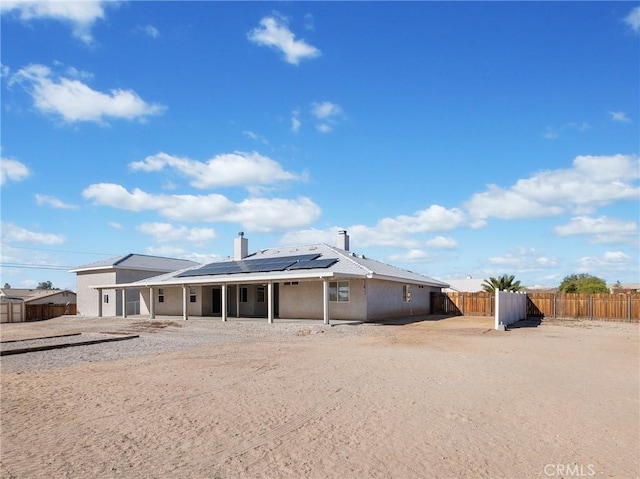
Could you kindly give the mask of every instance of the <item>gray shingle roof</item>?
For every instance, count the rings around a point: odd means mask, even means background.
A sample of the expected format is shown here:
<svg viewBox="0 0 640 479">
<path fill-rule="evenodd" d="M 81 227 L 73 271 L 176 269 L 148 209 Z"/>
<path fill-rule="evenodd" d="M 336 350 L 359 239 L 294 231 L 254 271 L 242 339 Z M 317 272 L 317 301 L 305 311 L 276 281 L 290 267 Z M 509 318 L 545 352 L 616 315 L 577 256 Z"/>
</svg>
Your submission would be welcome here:
<svg viewBox="0 0 640 479">
<path fill-rule="evenodd" d="M 353 278 L 373 278 L 446 288 L 448 284 L 420 274 L 403 269 L 324 244 L 309 245 L 271 248 L 255 252 L 244 259 L 245 261 L 301 255 L 307 255 L 312 253 L 321 254 L 320 259 L 338 258 L 337 262 L 326 268 L 322 268 L 287 271 L 273 271 L 263 272 L 178 277 L 182 272 L 201 267 L 200 265 L 142 280 L 131 284 L 152 284 L 156 285 L 190 283 L 216 283 L 240 281 L 250 281 L 254 279 L 266 280 L 270 279 L 279 280 L 314 278 L 322 276 Z M 223 262 L 233 263 L 232 259 Z"/>
<path fill-rule="evenodd" d="M 127 254 L 88 264 L 73 269 L 69 272 L 75 272 L 110 269 L 126 269 L 163 272 L 171 272 L 199 265 L 198 263 L 188 260 L 137 254 Z"/>
</svg>

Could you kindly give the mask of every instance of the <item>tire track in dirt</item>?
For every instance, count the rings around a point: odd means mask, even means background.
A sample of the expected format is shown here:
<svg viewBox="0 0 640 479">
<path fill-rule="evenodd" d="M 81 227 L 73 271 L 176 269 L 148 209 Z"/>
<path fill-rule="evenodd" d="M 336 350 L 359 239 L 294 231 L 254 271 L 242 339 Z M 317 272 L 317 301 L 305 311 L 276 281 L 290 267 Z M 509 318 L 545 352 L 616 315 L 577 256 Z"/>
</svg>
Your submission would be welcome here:
<svg viewBox="0 0 640 479">
<path fill-rule="evenodd" d="M 328 413 L 349 399 L 355 394 L 355 390 L 351 390 L 343 387 L 337 389 L 332 393 L 328 395 L 323 403 L 309 409 L 290 420 L 264 433 L 252 438 L 248 439 L 233 447 L 215 452 L 210 458 L 213 464 L 218 464 L 234 457 L 240 456 L 250 451 L 280 438 L 302 427 L 307 423 Z M 358 378 L 354 378 L 353 382 L 357 382 Z"/>
</svg>

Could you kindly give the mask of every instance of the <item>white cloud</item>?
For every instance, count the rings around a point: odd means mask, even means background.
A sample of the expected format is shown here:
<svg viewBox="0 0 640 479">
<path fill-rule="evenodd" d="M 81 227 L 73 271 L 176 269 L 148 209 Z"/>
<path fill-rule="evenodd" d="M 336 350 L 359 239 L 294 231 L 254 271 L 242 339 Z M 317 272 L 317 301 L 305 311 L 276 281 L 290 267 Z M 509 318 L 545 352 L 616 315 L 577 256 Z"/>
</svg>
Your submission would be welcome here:
<svg viewBox="0 0 640 479">
<path fill-rule="evenodd" d="M 312 103 L 311 111 L 312 115 L 320 122 L 316 126 L 317 130 L 324 133 L 330 132 L 337 123 L 339 118 L 343 117 L 343 110 L 340 105 L 327 101 L 318 103 L 318 102 Z"/>
<path fill-rule="evenodd" d="M 604 253 L 601 257 L 584 257 L 580 259 L 580 263 L 581 267 L 580 272 L 586 272 L 590 271 L 595 267 L 609 267 L 613 266 L 616 267 L 633 265 L 637 269 L 637 263 L 634 264 L 634 260 L 629 256 L 623 252 L 619 251 L 609 251 Z"/>
<path fill-rule="evenodd" d="M 22 21 L 29 21 L 35 19 L 51 19 L 71 24 L 73 35 L 85 43 L 90 44 L 93 40 L 91 29 L 96 20 L 104 18 L 105 12 L 103 6 L 108 5 L 113 5 L 117 2 L 95 1 L 77 1 L 73 2 L 49 0 L 1 0 L 0 5 L 0 13 L 15 12 Z"/>
<path fill-rule="evenodd" d="M 299 112 L 300 111 L 296 110 L 292 112 L 291 117 L 291 132 L 296 133 L 300 130 L 301 126 L 301 122 L 299 119 Z"/>
<path fill-rule="evenodd" d="M 160 32 L 159 31 L 155 26 L 151 25 L 144 25 L 146 26 L 141 26 L 139 27 L 140 31 L 141 31 L 150 37 L 154 38 L 158 38 L 160 36 Z"/>
<path fill-rule="evenodd" d="M 1 157 L 0 160 L 0 185 L 4 185 L 8 181 L 22 181 L 31 175 L 30 171 L 24 164 L 17 160 Z"/>
<path fill-rule="evenodd" d="M 163 113 L 166 108 L 160 104 L 144 102 L 133 90 L 112 89 L 107 94 L 94 90 L 79 80 L 67 78 L 56 74 L 49 68 L 43 65 L 32 64 L 15 73 L 10 80 L 9 85 L 17 83 L 24 86 L 28 93 L 32 96 L 36 109 L 42 113 L 58 115 L 66 122 L 70 123 L 82 121 L 90 121 L 104 124 L 107 118 L 133 120 L 137 119 L 144 120 L 146 117 Z"/>
<path fill-rule="evenodd" d="M 116 222 L 112 221 L 108 223 L 108 226 L 114 229 L 118 230 L 122 230 L 125 228 L 120 224 Z"/>
<path fill-rule="evenodd" d="M 637 241 L 638 229 L 638 223 L 631 221 L 626 221 L 619 219 L 602 216 L 597 218 L 586 216 L 579 216 L 571 219 L 570 223 L 554 228 L 555 233 L 561 236 L 585 235 L 593 237 L 593 241 L 600 243 L 607 243 L 633 241 Z"/>
<path fill-rule="evenodd" d="M 83 192 L 84 198 L 92 200 L 97 205 L 109 206 L 130 211 L 156 211 L 162 216 L 177 221 L 225 222 L 241 224 L 247 231 L 270 232 L 303 226 L 311 223 L 319 217 L 321 212 L 320 208 L 308 198 L 288 199 L 248 198 L 236 204 L 220 194 L 198 195 L 156 195 L 147 193 L 137 188 L 130 192 L 120 185 L 105 183 L 89 185 Z"/>
<path fill-rule="evenodd" d="M 625 112 L 620 111 L 616 112 L 611 111 L 609 114 L 610 116 L 612 121 L 620 122 L 622 123 L 626 123 L 632 121 L 628 117 Z"/>
<path fill-rule="evenodd" d="M 159 246 L 150 246 L 145 249 L 145 253 L 150 255 L 177 258 L 189 260 L 202 264 L 206 264 L 223 259 L 221 255 L 196 253 L 177 246 L 169 245 L 163 245 Z"/>
<path fill-rule="evenodd" d="M 572 168 L 543 171 L 528 178 L 519 180 L 512 186 L 506 189 L 495 185 L 489 185 L 487 192 L 474 194 L 464 207 L 479 224 L 491 217 L 506 219 L 541 217 L 559 215 L 567 211 L 583 214 L 596 208 L 619 201 L 637 200 L 640 189 L 635 183 L 640 175 L 638 157 L 625 155 L 612 156 L 579 156 L 574 159 Z"/>
<path fill-rule="evenodd" d="M 342 114 L 342 108 L 338 105 L 328 101 L 319 103 L 315 102 L 312 105 L 312 113 L 316 118 L 326 120 L 338 116 Z"/>
<path fill-rule="evenodd" d="M 457 241 L 452 238 L 449 238 L 441 236 L 437 236 L 425 242 L 427 247 L 438 249 L 455 249 L 457 246 Z"/>
<path fill-rule="evenodd" d="M 323 243 L 335 246 L 337 233 L 341 228 L 333 228 L 325 230 L 321 230 L 314 228 L 288 232 L 283 235 L 280 240 L 280 244 L 289 246 L 290 245 L 306 245 L 318 243 Z"/>
<path fill-rule="evenodd" d="M 66 240 L 63 235 L 30 231 L 12 223 L 6 223 L 4 222 L 1 224 L 2 228 L 2 240 L 9 243 L 16 242 L 37 243 L 35 244 L 51 245 L 64 243 Z"/>
<path fill-rule="evenodd" d="M 57 209 L 75 209 L 79 208 L 75 205 L 68 204 L 54 197 L 46 195 L 36 194 L 35 196 L 37 205 L 41 206 L 45 205 L 50 206 Z"/>
<path fill-rule="evenodd" d="M 280 164 L 269 158 L 256 153 L 237 152 L 218 155 L 205 163 L 160 152 L 141 161 L 129 163 L 130 168 L 135 171 L 143 171 L 148 172 L 161 171 L 166 167 L 170 167 L 189 179 L 191 185 L 197 188 L 205 188 L 224 187 L 240 185 L 255 185 L 270 184 L 282 181 L 304 180 L 306 177 L 285 171 Z"/>
<path fill-rule="evenodd" d="M 542 255 L 534 248 L 518 248 L 517 251 L 511 251 L 499 256 L 494 256 L 486 258 L 485 262 L 490 266 L 490 269 L 483 270 L 486 276 L 493 276 L 507 273 L 516 275 L 516 280 L 518 274 L 522 274 L 541 271 L 558 267 L 559 259 Z"/>
<path fill-rule="evenodd" d="M 171 224 L 155 222 L 156 223 L 144 223 L 138 226 L 137 230 L 145 234 L 153 236 L 157 242 L 188 241 L 199 245 L 203 245 L 215 239 L 217 234 L 213 228 L 188 228 L 185 226 L 176 227 Z"/>
<path fill-rule="evenodd" d="M 566 124 L 559 127 L 551 126 L 547 126 L 545 132 L 542 136 L 546 139 L 553 140 L 559 138 L 560 134 L 568 130 L 581 132 L 590 129 L 591 125 L 586 122 L 579 123 L 571 122 Z"/>
<path fill-rule="evenodd" d="M 456 247 L 457 243 L 453 239 L 440 236 L 427 240 L 417 239 L 413 236 L 432 232 L 452 230 L 466 224 L 467 220 L 463 212 L 458 209 L 447 209 L 438 205 L 433 205 L 428 208 L 417 212 L 413 216 L 402 215 L 392 218 L 383 218 L 373 227 L 362 225 L 352 225 L 347 228 L 352 244 L 356 244 L 360 247 L 381 246 L 409 249 L 417 249 L 421 247 L 427 247 L 441 249 L 451 249 Z M 309 229 L 288 233 L 283 236 L 282 242 L 286 244 L 310 244 L 320 242 L 335 245 L 337 232 L 345 228 L 334 227 L 325 230 Z"/>
<path fill-rule="evenodd" d="M 271 16 L 261 19 L 260 25 L 248 33 L 248 39 L 256 44 L 273 48 L 283 53 L 285 61 L 291 64 L 298 65 L 301 60 L 314 58 L 320 55 L 320 50 L 313 46 L 308 44 L 303 40 L 296 40 L 294 35 L 289 28 L 285 20 Z"/>
<path fill-rule="evenodd" d="M 311 31 L 315 31 L 315 27 L 313 15 L 309 13 L 308 13 L 304 15 L 304 21 L 305 29 Z"/>
<path fill-rule="evenodd" d="M 413 263 L 424 262 L 429 260 L 429 256 L 424 250 L 418 249 L 410 249 L 401 254 L 391 255 L 389 259 L 395 262 Z"/>
<path fill-rule="evenodd" d="M 348 228 L 360 246 L 386 246 L 404 248 L 417 248 L 425 243 L 412 237 L 412 235 L 441 231 L 448 231 L 467 224 L 467 218 L 463 211 L 457 208 L 447 209 L 438 205 L 432 205 L 427 208 L 416 212 L 412 215 L 400 215 L 392 218 L 388 217 L 379 220 L 375 226 L 353 225 Z"/>
<path fill-rule="evenodd" d="M 266 145 L 270 144 L 266 138 L 251 131 L 243 131 L 242 134 L 253 140 L 258 141 Z"/>
<path fill-rule="evenodd" d="M 624 18 L 624 22 L 636 33 L 640 33 L 640 5 L 632 9 L 628 15 Z"/>
</svg>

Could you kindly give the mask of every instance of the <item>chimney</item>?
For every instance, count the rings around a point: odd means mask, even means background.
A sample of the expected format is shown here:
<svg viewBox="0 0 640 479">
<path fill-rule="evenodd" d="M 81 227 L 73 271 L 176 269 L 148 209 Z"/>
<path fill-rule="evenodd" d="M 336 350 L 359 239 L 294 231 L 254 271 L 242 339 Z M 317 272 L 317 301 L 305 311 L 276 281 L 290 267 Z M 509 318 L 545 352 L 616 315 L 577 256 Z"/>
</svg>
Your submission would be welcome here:
<svg viewBox="0 0 640 479">
<path fill-rule="evenodd" d="M 234 239 L 234 260 L 238 261 L 248 256 L 248 240 L 244 236 L 244 232 L 238 232 L 239 237 Z"/>
<path fill-rule="evenodd" d="M 338 231 L 336 247 L 340 249 L 342 249 L 346 251 L 349 251 L 349 237 L 346 230 L 340 230 Z"/>
</svg>

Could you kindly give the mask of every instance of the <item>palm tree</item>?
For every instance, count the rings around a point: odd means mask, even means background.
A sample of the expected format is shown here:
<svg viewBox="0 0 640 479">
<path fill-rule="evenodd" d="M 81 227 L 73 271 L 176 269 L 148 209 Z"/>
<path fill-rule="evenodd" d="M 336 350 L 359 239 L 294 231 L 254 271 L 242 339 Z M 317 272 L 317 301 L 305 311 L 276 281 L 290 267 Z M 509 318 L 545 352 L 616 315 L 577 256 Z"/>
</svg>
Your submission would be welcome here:
<svg viewBox="0 0 640 479">
<path fill-rule="evenodd" d="M 513 275 L 507 275 L 505 274 L 497 278 L 491 277 L 489 279 L 485 279 L 482 284 L 483 290 L 487 292 L 504 291 L 520 291 L 522 287 L 519 280 L 514 282 L 515 276 Z"/>
</svg>

